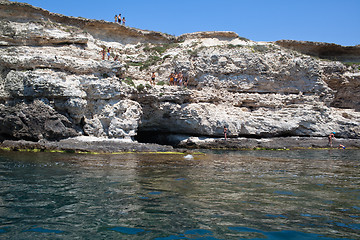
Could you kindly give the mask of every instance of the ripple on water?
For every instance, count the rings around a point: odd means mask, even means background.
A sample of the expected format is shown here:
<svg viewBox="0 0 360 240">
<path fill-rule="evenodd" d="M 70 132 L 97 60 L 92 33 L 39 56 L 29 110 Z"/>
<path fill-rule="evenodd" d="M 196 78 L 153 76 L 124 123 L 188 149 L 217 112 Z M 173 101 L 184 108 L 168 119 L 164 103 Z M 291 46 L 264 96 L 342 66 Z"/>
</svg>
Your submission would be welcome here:
<svg viewBox="0 0 360 240">
<path fill-rule="evenodd" d="M 274 194 L 280 195 L 295 196 L 295 194 L 291 191 L 285 191 L 278 190 L 274 191 Z"/>
<path fill-rule="evenodd" d="M 124 227 L 114 227 L 108 230 L 119 232 L 121 233 L 133 235 L 138 234 L 144 232 L 145 232 L 145 230 L 140 228 L 136 228 Z"/>
<path fill-rule="evenodd" d="M 156 240 L 169 240 L 188 239 L 193 239 L 220 240 L 222 240 L 214 237 L 213 236 L 213 232 L 209 230 L 203 229 L 190 229 L 192 230 L 187 230 L 182 234 L 175 235 L 171 235 L 166 237 L 160 237 L 153 239 Z"/>
<path fill-rule="evenodd" d="M 316 218 L 320 218 L 323 216 L 318 215 L 306 214 L 302 214 L 300 215 L 304 217 Z"/>
<path fill-rule="evenodd" d="M 163 193 L 159 191 L 153 191 L 148 193 L 150 195 L 159 195 Z"/>
<path fill-rule="evenodd" d="M 280 214 L 268 214 L 265 216 L 272 218 L 289 218 L 287 216 Z"/>
<path fill-rule="evenodd" d="M 48 229 L 40 227 L 35 227 L 37 228 L 33 228 L 26 230 L 23 231 L 26 232 L 31 232 L 46 233 L 62 233 L 65 231 L 57 230 Z"/>
<path fill-rule="evenodd" d="M 358 176 L 360 164 L 360 151 L 349 154 L 353 160 L 346 160 L 342 158 L 330 159 L 317 155 L 325 160 L 309 157 L 303 158 L 303 154 L 319 152 L 303 151 L 292 160 L 288 160 L 289 151 L 275 159 L 267 156 L 265 152 L 239 152 L 235 154 L 208 155 L 193 161 L 185 161 L 182 156 L 145 155 L 139 154 L 109 156 L 101 155 L 33 154 L 11 153 L 11 159 L 2 159 L 0 154 L 0 180 L 1 210 L 0 239 L 51 239 L 64 237 L 68 239 L 154 239 L 161 240 L 184 239 L 225 239 L 230 240 L 250 238 L 267 239 L 334 239 L 338 238 L 359 239 L 360 195 L 360 180 Z M 241 157 L 247 153 L 264 157 L 249 156 Z"/>
<path fill-rule="evenodd" d="M 313 239 L 330 240 L 334 240 L 334 238 L 328 238 L 323 236 L 323 235 L 311 233 L 307 233 L 298 231 L 285 230 L 279 231 L 264 231 L 256 229 L 245 227 L 230 227 L 227 229 L 234 231 L 240 232 L 257 233 L 261 235 L 261 237 L 265 237 L 264 239 L 270 240 L 289 239 L 301 239 L 306 240 L 306 239 L 310 240 Z"/>
<path fill-rule="evenodd" d="M 187 179 L 185 178 L 178 178 L 174 180 L 178 181 L 182 181 Z"/>
</svg>

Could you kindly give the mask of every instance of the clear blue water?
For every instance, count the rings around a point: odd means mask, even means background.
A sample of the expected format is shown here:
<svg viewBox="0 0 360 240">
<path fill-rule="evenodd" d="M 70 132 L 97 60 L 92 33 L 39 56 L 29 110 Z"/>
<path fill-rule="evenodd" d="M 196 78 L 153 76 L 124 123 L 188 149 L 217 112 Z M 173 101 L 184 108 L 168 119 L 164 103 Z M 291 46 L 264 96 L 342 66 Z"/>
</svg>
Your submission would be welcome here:
<svg viewBox="0 0 360 240">
<path fill-rule="evenodd" d="M 162 240 L 185 239 L 326 239 L 360 239 L 360 150 L 302 150 L 300 151 L 208 151 L 206 155 L 187 159 L 180 155 L 135 154 L 119 155 L 98 155 L 43 153 L 0 152 L 0 239 L 147 239 Z"/>
</svg>

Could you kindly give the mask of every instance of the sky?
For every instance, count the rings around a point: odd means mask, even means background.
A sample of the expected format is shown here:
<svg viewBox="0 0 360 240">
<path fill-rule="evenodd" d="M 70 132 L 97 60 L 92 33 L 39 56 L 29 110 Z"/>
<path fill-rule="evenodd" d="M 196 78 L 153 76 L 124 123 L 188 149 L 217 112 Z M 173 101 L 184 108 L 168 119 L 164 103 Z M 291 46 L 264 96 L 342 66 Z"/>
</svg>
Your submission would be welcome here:
<svg viewBox="0 0 360 240">
<path fill-rule="evenodd" d="M 126 25 L 141 29 L 161 32 L 178 36 L 182 34 L 203 31 L 234 31 L 240 36 L 256 41 L 274 41 L 283 39 L 334 43 L 345 46 L 360 45 L 360 0 L 180 0 L 95 0 L 17 0 L 52 12 L 70 16 L 110 21 L 114 21 L 115 14 L 121 13 L 126 19 Z"/>
</svg>

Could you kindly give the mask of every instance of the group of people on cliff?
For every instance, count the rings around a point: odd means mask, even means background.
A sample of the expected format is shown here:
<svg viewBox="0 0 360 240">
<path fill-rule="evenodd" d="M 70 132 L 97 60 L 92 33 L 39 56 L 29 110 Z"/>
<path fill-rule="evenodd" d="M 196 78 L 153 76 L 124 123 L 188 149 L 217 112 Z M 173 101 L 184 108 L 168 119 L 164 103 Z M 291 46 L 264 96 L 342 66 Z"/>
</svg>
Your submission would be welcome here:
<svg viewBox="0 0 360 240">
<path fill-rule="evenodd" d="M 174 71 L 176 72 L 172 72 L 169 76 L 169 85 L 172 86 L 182 86 L 187 87 L 188 83 L 188 76 L 180 72 Z M 156 85 L 156 73 L 154 72 L 151 73 L 150 84 L 152 85 Z"/>
<path fill-rule="evenodd" d="M 104 46 L 100 52 L 102 57 L 102 60 L 105 60 L 107 56 L 107 60 L 110 60 L 110 56 L 111 58 L 112 56 L 113 55 L 113 60 L 116 61 L 120 60 L 119 57 L 120 56 L 116 54 L 112 54 L 111 53 L 112 48 L 110 47 L 108 47 L 108 48 Z"/>
<path fill-rule="evenodd" d="M 178 72 L 174 71 L 176 72 L 172 72 L 169 77 L 169 85 L 172 86 L 183 86 L 187 87 L 188 83 L 188 76 L 183 74 L 182 72 Z"/>
<path fill-rule="evenodd" d="M 126 21 L 125 17 L 121 17 L 121 14 L 117 14 L 119 15 L 115 15 L 114 19 L 115 23 L 117 23 L 121 25 L 121 24 L 124 25 L 125 25 Z"/>
</svg>

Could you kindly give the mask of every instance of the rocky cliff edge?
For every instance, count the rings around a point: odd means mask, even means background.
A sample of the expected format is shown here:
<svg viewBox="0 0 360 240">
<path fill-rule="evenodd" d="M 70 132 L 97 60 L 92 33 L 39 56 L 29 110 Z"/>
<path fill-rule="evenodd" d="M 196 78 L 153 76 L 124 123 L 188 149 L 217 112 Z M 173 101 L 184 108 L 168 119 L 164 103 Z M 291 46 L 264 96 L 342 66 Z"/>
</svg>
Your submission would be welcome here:
<svg viewBox="0 0 360 240">
<path fill-rule="evenodd" d="M 135 140 L 142 142 L 162 142 L 185 146 L 201 143 L 201 139 L 218 139 L 223 146 L 223 126 L 229 129 L 228 135 L 233 143 L 242 139 L 270 139 L 276 137 L 324 138 L 331 132 L 335 132 L 338 139 L 359 139 L 360 125 L 360 78 L 358 45 L 352 48 L 348 59 L 345 53 L 339 61 L 314 54 L 317 48 L 309 47 L 309 43 L 282 41 L 274 43 L 256 42 L 243 38 L 232 32 L 203 32 L 187 34 L 177 37 L 161 33 L 136 29 L 109 22 L 64 16 L 22 3 L 1 1 L 0 9 L 0 140 L 54 141 L 80 136 Z M 183 72 L 189 80 L 187 87 L 168 85 L 170 72 Z M 101 49 L 111 47 L 111 56 L 102 60 Z M 150 72 L 156 72 L 156 86 L 149 85 Z M 329 50 L 327 56 L 337 55 Z"/>
</svg>

